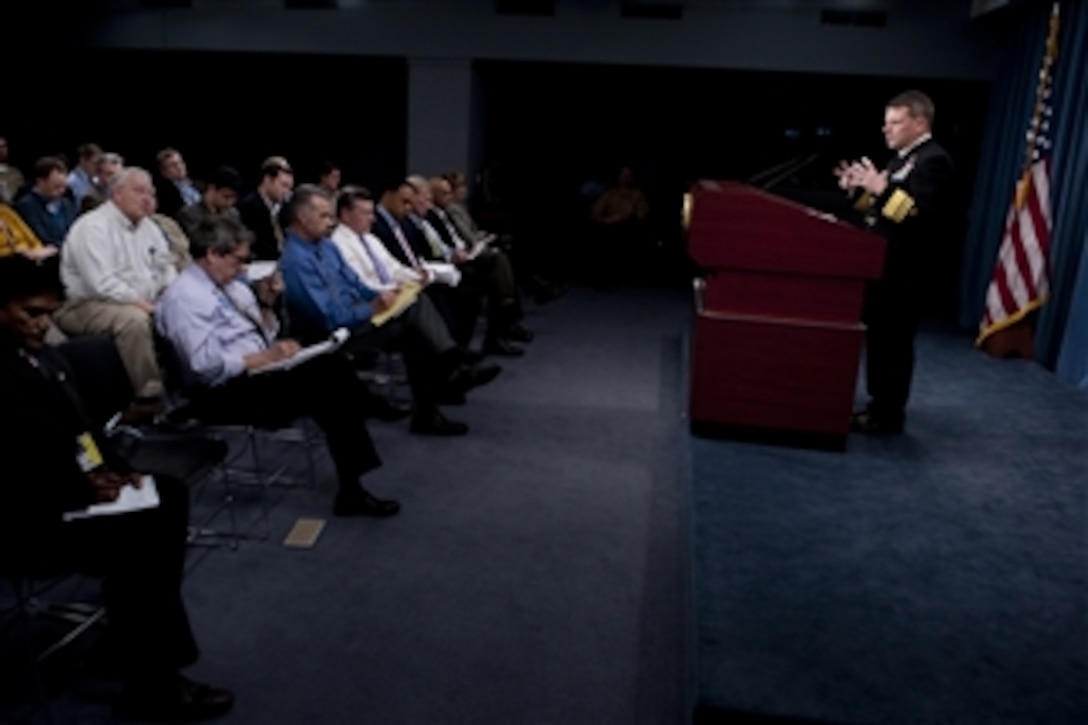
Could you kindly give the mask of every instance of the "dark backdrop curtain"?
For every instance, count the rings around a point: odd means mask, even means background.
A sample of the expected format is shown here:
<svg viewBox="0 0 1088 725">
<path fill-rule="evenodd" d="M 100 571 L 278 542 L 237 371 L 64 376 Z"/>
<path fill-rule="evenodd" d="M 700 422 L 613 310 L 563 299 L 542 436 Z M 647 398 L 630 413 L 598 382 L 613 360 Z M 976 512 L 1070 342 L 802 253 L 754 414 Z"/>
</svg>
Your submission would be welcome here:
<svg viewBox="0 0 1088 725">
<path fill-rule="evenodd" d="M 1026 11 L 1008 41 L 1009 51 L 995 80 L 989 108 L 989 115 L 981 146 L 983 151 L 980 159 L 969 213 L 960 287 L 960 324 L 965 329 L 977 331 L 982 316 L 986 291 L 991 280 L 1004 231 L 1006 216 L 1023 163 L 1026 144 L 1025 135 L 1032 111 L 1039 70 L 1044 51 L 1051 6 L 1047 3 Z"/>
<path fill-rule="evenodd" d="M 1050 299 L 1039 314 L 1036 331 L 1036 355 L 1040 362 L 1071 382 L 1088 388 L 1088 255 L 1082 254 L 1088 239 L 1088 80 L 1088 4 L 1080 0 L 1062 0 L 1059 56 L 1054 71 L 1052 137 L 1053 143 L 1051 180 L 1053 223 L 1050 257 Z M 1026 128 L 1030 117 L 1052 3 L 1042 0 L 1023 10 L 1009 44 L 1012 48 L 996 81 L 971 208 L 961 284 L 960 324 L 966 329 L 977 330 L 1016 181 L 1023 161 Z"/>
<path fill-rule="evenodd" d="M 1036 337 L 1036 346 L 1040 360 L 1070 382 L 1083 385 L 1088 374 L 1088 255 L 1083 254 L 1088 238 L 1088 98 L 1088 4 L 1080 0 L 1065 0 L 1062 4 L 1062 27 L 1060 53 L 1055 76 L 1054 97 L 1055 105 L 1052 180 L 1054 207 L 1053 240 L 1050 258 L 1052 292 L 1050 302 L 1041 310 Z"/>
</svg>

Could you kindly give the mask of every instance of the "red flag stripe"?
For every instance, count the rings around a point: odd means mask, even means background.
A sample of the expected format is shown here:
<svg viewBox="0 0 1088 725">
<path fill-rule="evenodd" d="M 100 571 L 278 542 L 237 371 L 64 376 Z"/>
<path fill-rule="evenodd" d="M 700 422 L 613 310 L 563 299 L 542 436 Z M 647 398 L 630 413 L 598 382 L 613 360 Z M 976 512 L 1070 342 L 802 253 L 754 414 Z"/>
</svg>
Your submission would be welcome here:
<svg viewBox="0 0 1088 725">
<path fill-rule="evenodd" d="M 1026 208 L 1030 216 L 1031 224 L 1034 229 L 1037 242 L 1036 247 L 1044 259 L 1049 251 L 1050 227 L 1043 209 L 1043 199 L 1036 193 L 1033 186 L 1032 192 L 1029 196 Z"/>
<path fill-rule="evenodd" d="M 1012 249 L 1015 260 L 1015 269 L 1006 270 L 1006 274 L 1014 274 L 1018 276 L 1017 285 L 1023 287 L 1025 291 L 1022 299 L 1018 300 L 1017 309 L 1033 300 L 1036 296 L 1028 248 L 1034 245 L 1033 230 L 1029 227 L 1025 229 L 1024 220 L 1031 218 L 1022 208 L 1017 215 L 1017 223 L 1014 229 Z"/>
</svg>

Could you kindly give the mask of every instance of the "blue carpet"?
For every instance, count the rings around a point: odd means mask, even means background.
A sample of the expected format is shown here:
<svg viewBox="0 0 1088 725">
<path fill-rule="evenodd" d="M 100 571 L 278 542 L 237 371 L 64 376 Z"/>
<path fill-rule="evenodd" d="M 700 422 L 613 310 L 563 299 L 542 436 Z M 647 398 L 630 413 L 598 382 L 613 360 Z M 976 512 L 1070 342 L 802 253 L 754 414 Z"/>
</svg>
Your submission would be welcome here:
<svg viewBox="0 0 1088 725">
<path fill-rule="evenodd" d="M 1088 516 L 1084 444 L 1088 421 L 1088 399 L 1030 363 L 989 360 L 961 337 L 931 331 L 923 335 L 906 436 L 883 439 L 852 436 L 845 455 L 699 439 L 690 439 L 697 554 L 698 686 L 703 722 L 736 722 L 778 717 L 841 723 L 1088 723 Z"/>
<path fill-rule="evenodd" d="M 204 657 L 191 674 L 235 689 L 238 707 L 223 723 L 539 724 L 680 723 L 689 719 L 690 533 L 686 471 L 682 465 L 680 339 L 687 317 L 687 296 L 681 292 L 644 290 L 601 294 L 575 290 L 549 307 L 533 307 L 526 324 L 539 333 L 526 358 L 503 362 L 506 371 L 492 384 L 471 394 L 468 406 L 446 410 L 473 427 L 468 438 L 447 440 L 410 436 L 406 424 L 375 423 L 370 428 L 386 464 L 365 481 L 373 491 L 402 501 L 402 515 L 385 521 L 330 518 L 333 477 L 326 454 L 319 457 L 319 490 L 275 490 L 268 541 L 245 541 L 237 552 L 195 550 L 185 592 Z M 72 681 L 62 681 L 52 709 L 58 722 L 109 722 L 109 686 L 90 660 Z M 328 526 L 313 550 L 288 550 L 279 543 L 298 516 L 328 517 Z M 306 472 L 297 454 L 275 448 L 269 455 L 290 460 L 294 474 Z M 259 509 L 245 496 L 238 508 L 248 522 Z"/>
</svg>

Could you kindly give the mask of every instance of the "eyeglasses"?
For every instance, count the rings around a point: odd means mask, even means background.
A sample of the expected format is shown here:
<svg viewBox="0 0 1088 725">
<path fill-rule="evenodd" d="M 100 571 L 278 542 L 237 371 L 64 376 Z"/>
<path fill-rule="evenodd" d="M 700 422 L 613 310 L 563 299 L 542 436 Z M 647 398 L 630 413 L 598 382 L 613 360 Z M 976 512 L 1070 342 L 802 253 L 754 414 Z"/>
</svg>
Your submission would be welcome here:
<svg viewBox="0 0 1088 725">
<path fill-rule="evenodd" d="M 253 254 L 241 255 L 235 252 L 232 252 L 225 255 L 224 256 L 230 257 L 235 259 L 241 264 L 246 265 L 251 264 L 254 260 Z"/>
</svg>

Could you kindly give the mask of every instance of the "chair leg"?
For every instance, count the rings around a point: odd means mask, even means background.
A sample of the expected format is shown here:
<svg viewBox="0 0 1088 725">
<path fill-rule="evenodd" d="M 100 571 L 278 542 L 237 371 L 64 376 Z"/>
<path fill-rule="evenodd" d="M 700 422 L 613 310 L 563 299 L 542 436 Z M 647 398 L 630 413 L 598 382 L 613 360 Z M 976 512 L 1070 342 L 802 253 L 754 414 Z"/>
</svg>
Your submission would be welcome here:
<svg viewBox="0 0 1088 725">
<path fill-rule="evenodd" d="M 306 463 L 310 478 L 310 491 L 318 491 L 318 467 L 313 454 L 314 447 L 321 445 L 321 433 L 313 430 L 314 426 L 312 421 L 304 420 L 299 423 L 302 440 L 302 447 L 306 452 Z"/>
<path fill-rule="evenodd" d="M 240 535 L 238 529 L 234 495 L 231 485 L 229 469 L 223 465 L 222 472 L 225 500 L 228 502 L 228 514 L 230 522 L 230 527 L 232 539 L 232 550 L 238 550 Z"/>
<path fill-rule="evenodd" d="M 51 645 L 37 656 L 37 661 L 40 663 L 56 652 L 66 647 L 74 641 L 85 632 L 104 618 L 106 612 L 104 607 L 98 607 L 62 638 Z"/>
<path fill-rule="evenodd" d="M 304 443 L 304 447 L 306 455 L 308 468 L 308 476 L 311 490 L 317 490 L 317 478 L 316 469 L 313 452 L 310 440 L 308 438 Z"/>
<path fill-rule="evenodd" d="M 254 470 L 261 504 L 260 512 L 257 522 L 259 532 L 258 536 L 262 539 L 267 539 L 270 533 L 270 516 L 269 489 L 275 480 L 276 476 L 267 476 L 264 470 L 260 453 L 260 442 L 257 429 L 250 426 L 247 433 L 248 443 L 250 447 Z"/>
<path fill-rule="evenodd" d="M 225 484 L 231 487 L 233 493 L 235 484 L 255 488 L 260 499 L 260 510 L 252 525 L 259 531 L 254 535 L 244 537 L 263 540 L 268 538 L 269 505 L 267 499 L 267 491 L 270 481 L 263 468 L 259 447 L 258 430 L 252 426 L 245 426 L 240 429 L 243 434 L 243 442 L 240 450 L 231 457 L 223 466 Z M 237 461 L 249 458 L 249 464 L 240 469 L 232 469 L 230 465 Z M 232 527 L 237 531 L 236 519 L 232 519 Z M 232 473 L 237 474 L 237 482 L 232 477 Z M 233 494 L 231 500 L 235 500 Z"/>
<path fill-rule="evenodd" d="M 70 645 L 92 627 L 104 621 L 106 614 L 105 606 L 76 603 L 50 603 L 39 600 L 39 596 L 53 585 L 35 590 L 32 580 L 15 577 L 12 581 L 16 602 L 16 617 L 24 635 L 35 693 L 46 722 L 50 724 L 54 722 L 51 705 L 42 670 L 42 663 L 54 654 Z M 67 621 L 76 625 L 61 638 L 40 652 L 36 651 L 31 620 L 42 615 Z"/>
<path fill-rule="evenodd" d="M 270 537 L 272 504 L 269 498 L 272 487 L 297 487 L 305 484 L 288 471 L 288 464 L 278 464 L 274 470 L 266 469 L 266 462 L 261 447 L 266 435 L 265 431 L 254 426 L 227 426 L 219 429 L 240 432 L 243 436 L 241 446 L 236 446 L 223 466 L 224 484 L 230 490 L 225 503 L 232 518 L 231 528 L 236 542 L 243 538 L 264 540 Z M 323 438 L 319 432 L 311 432 L 303 420 L 294 427 L 267 432 L 268 439 L 280 443 L 288 443 L 302 446 L 306 457 L 307 473 L 309 477 L 308 488 L 315 491 L 318 487 L 317 465 L 314 447 L 323 444 Z M 250 524 L 255 534 L 249 535 L 238 532 L 233 505 L 239 485 L 255 488 L 260 499 L 260 508 L 255 519 Z M 190 533 L 190 543 L 200 536 L 211 535 L 208 530 L 200 529 Z M 241 466 L 236 465 L 241 460 Z"/>
<path fill-rule="evenodd" d="M 221 478 L 223 485 L 223 498 L 213 511 L 206 516 L 200 525 L 190 525 L 187 542 L 191 546 L 198 546 L 214 548 L 227 548 L 235 552 L 239 547 L 242 536 L 238 531 L 234 492 L 231 483 L 229 466 L 224 463 L 218 467 L 218 474 Z M 224 532 L 212 528 L 208 525 L 225 510 L 229 518 L 229 531 Z M 207 539 L 219 540 L 226 539 L 225 544 L 220 541 L 209 543 Z M 203 482 L 200 487 L 206 486 L 208 482 Z"/>
<path fill-rule="evenodd" d="M 35 661 L 31 666 L 32 672 L 33 686 L 35 691 L 35 695 L 44 718 L 45 725 L 51 725 L 55 722 L 52 711 L 52 706 L 46 685 L 40 662 Z M 32 660 L 36 660 L 33 647 L 33 643 L 28 634 L 27 639 L 27 650 Z"/>
<path fill-rule="evenodd" d="M 41 666 L 41 659 L 35 649 L 30 621 L 31 617 L 29 612 L 32 598 L 30 582 L 20 579 L 13 579 L 11 583 L 15 598 L 15 627 L 20 629 L 26 652 L 26 659 L 29 665 L 36 703 L 31 711 L 32 715 L 39 710 L 43 713 L 45 722 L 50 725 L 54 722 L 50 700 Z"/>
</svg>

